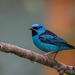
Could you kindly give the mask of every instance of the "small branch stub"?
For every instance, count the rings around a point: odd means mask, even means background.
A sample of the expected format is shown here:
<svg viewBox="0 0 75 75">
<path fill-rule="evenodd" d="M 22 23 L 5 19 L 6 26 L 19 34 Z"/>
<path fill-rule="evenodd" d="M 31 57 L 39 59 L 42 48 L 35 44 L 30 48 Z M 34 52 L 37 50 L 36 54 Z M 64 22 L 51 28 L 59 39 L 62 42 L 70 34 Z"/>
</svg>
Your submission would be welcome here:
<svg viewBox="0 0 75 75">
<path fill-rule="evenodd" d="M 0 49 L 4 48 L 3 47 L 0 43 Z"/>
</svg>

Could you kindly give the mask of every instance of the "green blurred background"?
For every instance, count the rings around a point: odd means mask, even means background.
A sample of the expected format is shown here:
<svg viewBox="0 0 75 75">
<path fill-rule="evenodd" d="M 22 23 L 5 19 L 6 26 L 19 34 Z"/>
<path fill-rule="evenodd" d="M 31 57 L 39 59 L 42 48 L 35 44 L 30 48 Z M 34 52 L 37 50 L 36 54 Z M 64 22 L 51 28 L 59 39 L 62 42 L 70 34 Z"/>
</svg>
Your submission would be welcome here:
<svg viewBox="0 0 75 75">
<path fill-rule="evenodd" d="M 75 0 L 0 0 L 0 42 L 3 42 L 16 45 L 26 49 L 29 49 L 38 53 L 44 54 L 42 53 L 45 53 L 41 51 L 34 46 L 32 40 L 31 35 L 31 31 L 29 31 L 29 28 L 31 28 L 32 24 L 37 23 L 43 24 L 48 29 L 52 31 L 70 43 L 70 44 L 75 45 L 75 12 Z M 17 56 L 13 54 L 7 53 L 9 54 L 0 52 L 0 75 L 51 75 L 58 75 L 58 71 L 57 73 L 56 70 L 50 68 L 39 64 L 38 63 L 32 64 L 32 62 L 28 60 Z M 70 65 L 75 65 L 74 56 L 75 58 L 75 52 L 74 50 L 64 51 L 59 52 L 59 53 L 56 59 L 65 64 Z"/>
<path fill-rule="evenodd" d="M 33 44 L 31 36 L 31 31 L 29 31 L 29 28 L 31 28 L 31 25 L 35 23 L 42 23 L 41 21 L 42 17 L 41 19 L 42 14 L 41 14 L 43 11 L 42 7 L 43 5 L 43 1 L 41 0 L 42 1 L 38 0 L 39 1 L 35 0 L 0 0 L 0 41 L 3 42 L 13 44 L 19 46 L 23 48 L 32 50 L 36 52 L 39 52 L 37 51 L 41 52 L 33 45 Z M 0 59 L 1 71 L 0 73 L 3 73 L 1 74 L 0 75 L 41 75 L 42 73 L 42 69 L 41 65 L 36 63 L 37 64 L 32 64 L 32 62 L 28 60 L 17 56 L 13 54 L 8 54 L 0 52 Z"/>
</svg>

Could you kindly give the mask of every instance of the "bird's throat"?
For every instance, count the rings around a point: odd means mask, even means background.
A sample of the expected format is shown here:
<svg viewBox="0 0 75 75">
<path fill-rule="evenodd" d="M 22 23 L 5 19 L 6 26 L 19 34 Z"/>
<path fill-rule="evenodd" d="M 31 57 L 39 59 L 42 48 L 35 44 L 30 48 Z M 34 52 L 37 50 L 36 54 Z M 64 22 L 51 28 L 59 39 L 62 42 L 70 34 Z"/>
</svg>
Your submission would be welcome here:
<svg viewBox="0 0 75 75">
<path fill-rule="evenodd" d="M 32 30 L 32 36 L 34 36 L 38 34 L 36 31 Z"/>
</svg>

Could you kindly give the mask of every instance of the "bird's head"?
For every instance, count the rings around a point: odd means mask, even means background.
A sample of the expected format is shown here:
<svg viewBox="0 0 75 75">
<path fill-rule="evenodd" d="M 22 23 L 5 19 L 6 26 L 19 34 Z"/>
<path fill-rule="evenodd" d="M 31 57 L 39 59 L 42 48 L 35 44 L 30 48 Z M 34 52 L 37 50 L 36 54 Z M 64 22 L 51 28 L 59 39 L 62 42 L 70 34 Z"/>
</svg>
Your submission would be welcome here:
<svg viewBox="0 0 75 75">
<path fill-rule="evenodd" d="M 47 30 L 46 29 L 43 25 L 39 24 L 33 24 L 31 29 L 30 27 L 30 30 L 32 30 L 32 35 L 34 33 L 39 34 L 43 33 Z"/>
</svg>

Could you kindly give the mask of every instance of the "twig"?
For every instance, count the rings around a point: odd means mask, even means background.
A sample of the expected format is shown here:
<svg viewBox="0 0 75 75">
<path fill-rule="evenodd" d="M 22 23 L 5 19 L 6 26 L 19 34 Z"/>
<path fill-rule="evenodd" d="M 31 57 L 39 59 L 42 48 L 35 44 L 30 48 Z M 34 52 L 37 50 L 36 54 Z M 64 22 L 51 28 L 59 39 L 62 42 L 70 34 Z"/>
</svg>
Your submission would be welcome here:
<svg viewBox="0 0 75 75">
<path fill-rule="evenodd" d="M 49 58 L 47 58 L 42 55 L 29 50 L 21 48 L 17 46 L 9 44 L 3 43 L 0 42 L 0 51 L 8 53 L 12 53 L 18 56 L 29 59 L 29 60 L 34 61 L 38 63 L 42 64 L 55 69 L 59 72 L 59 75 L 63 75 L 65 73 L 71 75 L 75 75 L 75 67 L 73 66 L 69 66 L 62 63 Z"/>
</svg>

